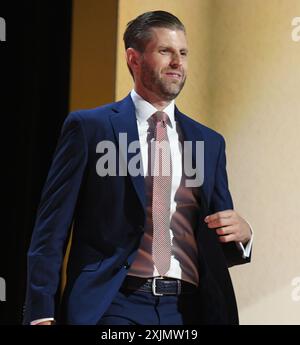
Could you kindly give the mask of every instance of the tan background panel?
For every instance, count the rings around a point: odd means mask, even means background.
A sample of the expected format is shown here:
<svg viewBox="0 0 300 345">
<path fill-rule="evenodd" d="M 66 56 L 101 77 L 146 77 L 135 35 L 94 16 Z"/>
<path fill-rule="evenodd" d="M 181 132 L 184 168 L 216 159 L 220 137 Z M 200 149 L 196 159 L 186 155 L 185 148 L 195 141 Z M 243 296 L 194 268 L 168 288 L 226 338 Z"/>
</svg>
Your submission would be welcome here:
<svg viewBox="0 0 300 345">
<path fill-rule="evenodd" d="M 255 232 L 255 238 L 253 263 L 246 267 L 235 267 L 232 271 L 240 309 L 242 323 L 277 324 L 300 323 L 300 302 L 293 301 L 291 295 L 294 288 L 291 284 L 293 278 L 300 275 L 300 263 L 299 250 L 300 246 L 299 223 L 300 162 L 299 158 L 300 146 L 299 132 L 300 126 L 300 43 L 293 42 L 291 38 L 292 27 L 291 22 L 293 17 L 300 15 L 300 2 L 296 0 L 251 0 L 227 1 L 214 1 L 214 19 L 212 27 L 212 58 L 211 87 L 213 91 L 211 121 L 212 126 L 223 133 L 227 139 L 228 167 L 232 191 L 236 207 L 250 220 Z"/>
<path fill-rule="evenodd" d="M 115 77 L 117 25 L 118 0 L 73 0 L 72 44 L 71 58 L 70 110 L 75 110 L 83 108 L 91 108 L 103 104 L 112 102 L 115 97 Z"/>
</svg>

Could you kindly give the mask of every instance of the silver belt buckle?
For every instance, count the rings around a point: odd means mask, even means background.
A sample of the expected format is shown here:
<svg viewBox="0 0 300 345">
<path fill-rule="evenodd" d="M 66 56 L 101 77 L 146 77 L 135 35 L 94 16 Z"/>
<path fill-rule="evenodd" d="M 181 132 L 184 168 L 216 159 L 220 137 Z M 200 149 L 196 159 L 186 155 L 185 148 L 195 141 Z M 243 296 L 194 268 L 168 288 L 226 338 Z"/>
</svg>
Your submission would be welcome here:
<svg viewBox="0 0 300 345">
<path fill-rule="evenodd" d="M 152 280 L 152 291 L 153 295 L 158 296 L 162 296 L 165 294 L 157 293 L 156 290 L 156 280 L 160 279 L 161 280 L 164 278 L 160 276 L 156 277 L 155 276 Z"/>
</svg>

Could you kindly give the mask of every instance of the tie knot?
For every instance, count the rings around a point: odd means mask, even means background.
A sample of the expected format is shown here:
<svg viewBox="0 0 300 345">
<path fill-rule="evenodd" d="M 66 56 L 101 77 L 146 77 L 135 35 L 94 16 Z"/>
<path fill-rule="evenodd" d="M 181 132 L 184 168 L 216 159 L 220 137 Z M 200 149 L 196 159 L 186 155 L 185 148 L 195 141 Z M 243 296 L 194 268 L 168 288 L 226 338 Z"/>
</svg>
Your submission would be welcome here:
<svg viewBox="0 0 300 345">
<path fill-rule="evenodd" d="M 165 112 L 161 111 L 157 111 L 157 112 L 153 114 L 153 118 L 156 123 L 161 122 L 161 121 L 165 124 L 166 124 L 168 119 L 168 115 Z"/>
</svg>

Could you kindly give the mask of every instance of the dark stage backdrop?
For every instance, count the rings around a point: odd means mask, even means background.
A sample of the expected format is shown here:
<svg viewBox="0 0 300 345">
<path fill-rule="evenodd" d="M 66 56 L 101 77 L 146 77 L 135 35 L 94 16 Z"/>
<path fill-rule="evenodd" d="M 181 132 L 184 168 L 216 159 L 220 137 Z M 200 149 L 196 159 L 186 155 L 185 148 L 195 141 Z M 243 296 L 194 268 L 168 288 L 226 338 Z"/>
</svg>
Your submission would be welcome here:
<svg viewBox="0 0 300 345">
<path fill-rule="evenodd" d="M 0 230 L 0 279 L 6 283 L 6 301 L 0 301 L 0 324 L 21 324 L 26 282 L 26 254 L 29 244 L 42 187 L 45 181 L 62 123 L 68 113 L 69 103 L 69 89 L 71 30 L 72 0 L 49 1 L 31 0 L 18 1 L 0 0 L 0 17 L 4 18 L 6 23 L 6 41 L 0 41 L 0 82 L 1 86 L 0 101 L 1 141 L 1 192 L 2 206 Z"/>
</svg>

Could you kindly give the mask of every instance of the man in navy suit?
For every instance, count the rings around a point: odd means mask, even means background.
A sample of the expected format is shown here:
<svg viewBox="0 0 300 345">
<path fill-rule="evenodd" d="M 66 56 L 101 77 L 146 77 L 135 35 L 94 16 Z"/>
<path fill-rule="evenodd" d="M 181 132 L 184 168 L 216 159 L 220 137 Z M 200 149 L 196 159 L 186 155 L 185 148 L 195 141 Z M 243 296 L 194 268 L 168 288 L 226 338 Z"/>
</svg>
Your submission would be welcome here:
<svg viewBox="0 0 300 345">
<path fill-rule="evenodd" d="M 146 12 L 128 23 L 124 38 L 128 66 L 134 81 L 134 90 L 123 100 L 94 109 L 72 112 L 65 121 L 41 199 L 28 256 L 28 282 L 24 318 L 24 324 L 51 324 L 56 321 L 69 324 L 125 324 L 129 325 L 238 324 L 238 316 L 235 298 L 228 270 L 229 266 L 249 262 L 252 242 L 251 230 L 247 222 L 234 211 L 226 175 L 225 141 L 221 135 L 181 113 L 173 103 L 186 81 L 188 52 L 185 28 L 178 18 L 164 11 Z M 159 134 L 168 147 L 169 156 L 162 156 L 162 161 L 170 161 L 170 177 L 153 176 L 152 144 L 159 141 Z M 67 271 L 67 281 L 61 304 L 56 303 L 64 252 L 72 223 L 73 235 Z M 170 247 L 155 254 L 153 248 L 163 243 Z M 167 229 L 156 239 L 158 228 Z M 185 161 L 191 162 L 191 169 L 185 169 Z M 190 170 L 196 177 L 193 181 Z M 164 260 L 164 269 L 159 268 Z"/>
</svg>

